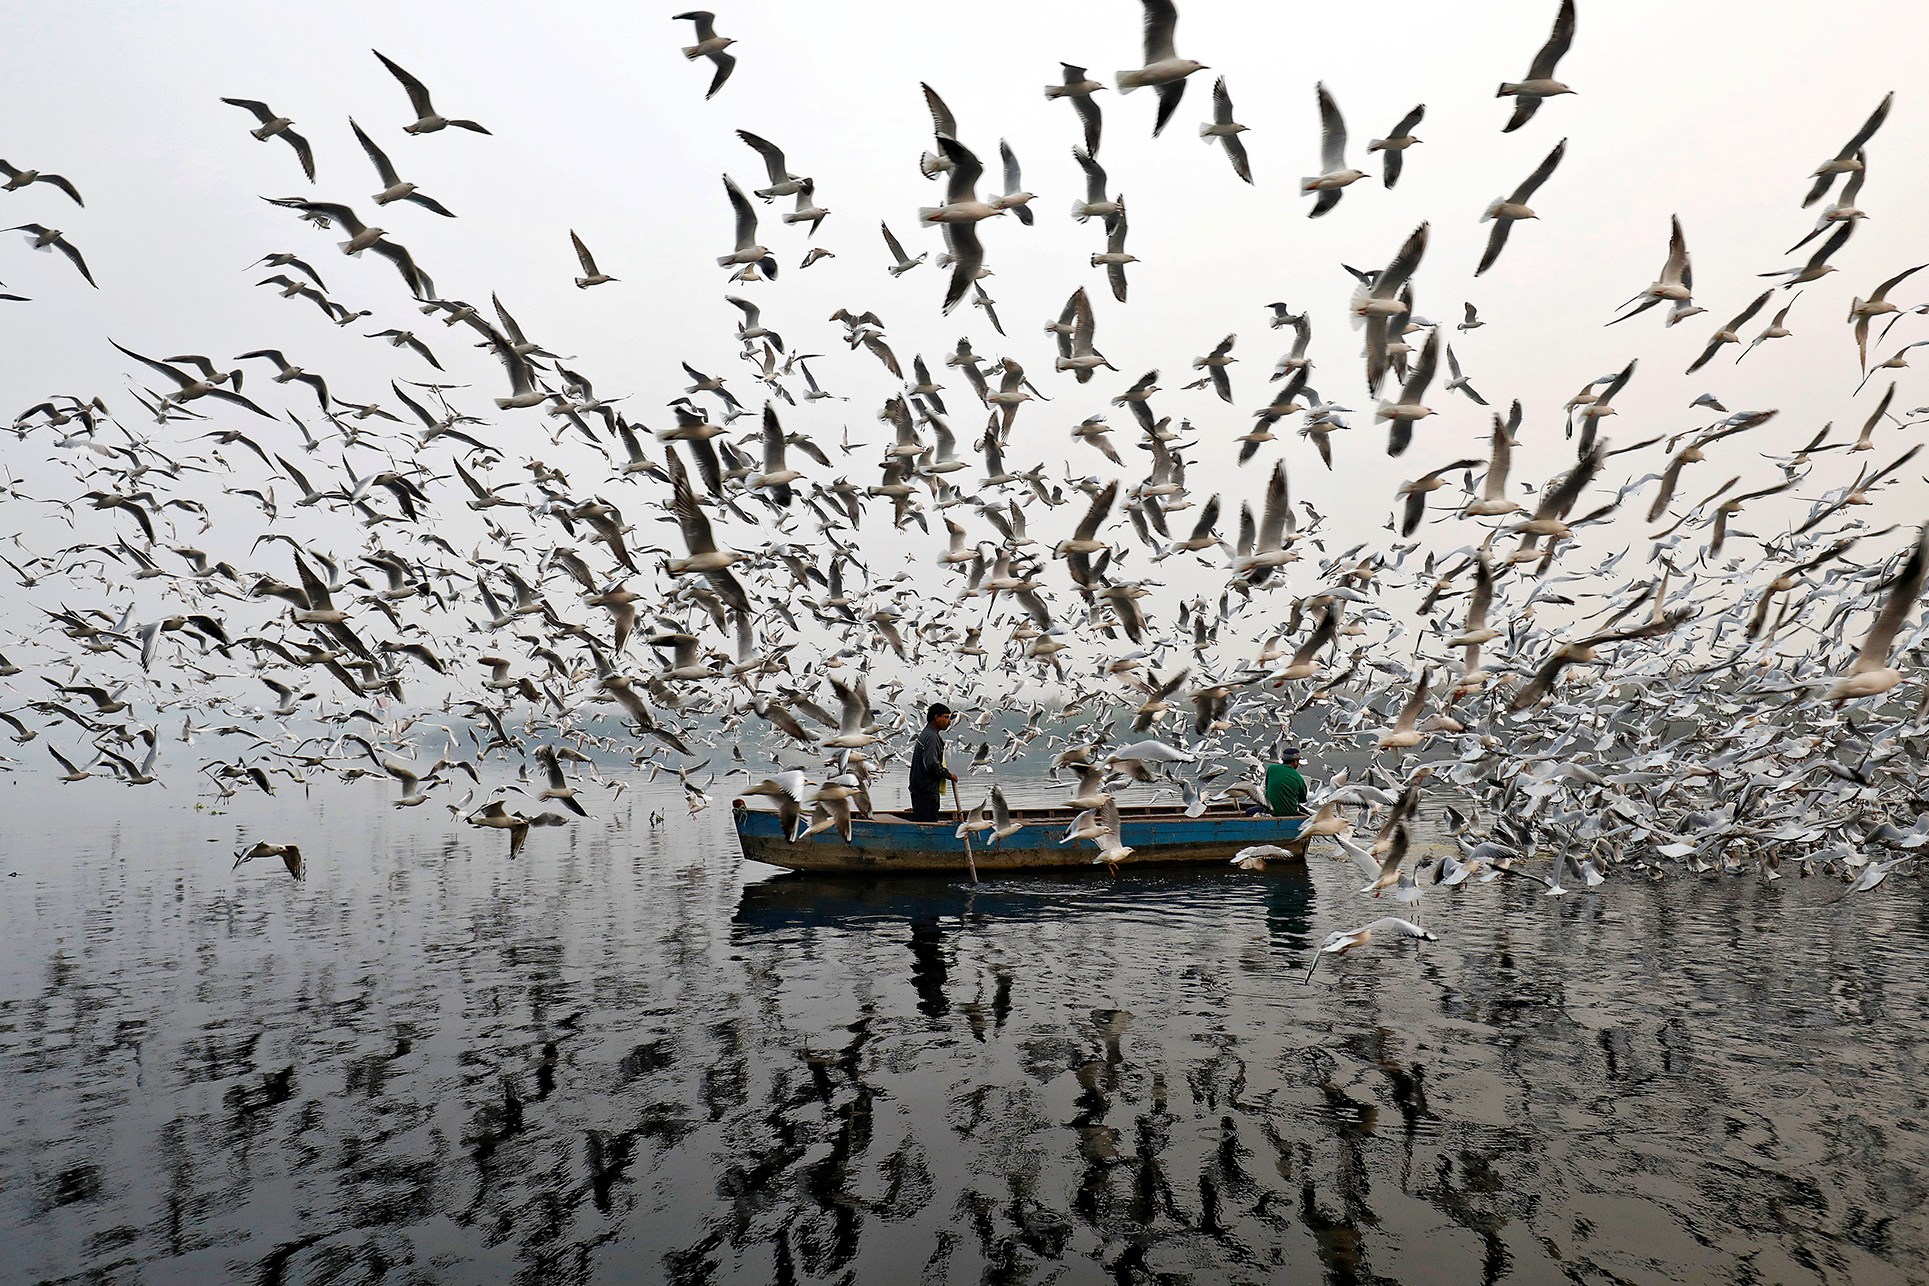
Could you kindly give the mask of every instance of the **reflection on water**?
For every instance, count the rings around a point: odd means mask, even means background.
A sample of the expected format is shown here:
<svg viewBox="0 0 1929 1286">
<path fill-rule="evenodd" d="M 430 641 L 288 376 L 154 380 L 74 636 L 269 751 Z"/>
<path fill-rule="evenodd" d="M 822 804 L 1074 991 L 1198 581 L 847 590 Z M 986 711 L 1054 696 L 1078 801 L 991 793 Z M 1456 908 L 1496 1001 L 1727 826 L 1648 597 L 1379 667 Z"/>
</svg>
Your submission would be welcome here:
<svg viewBox="0 0 1929 1286">
<path fill-rule="evenodd" d="M 720 814 L 648 827 L 661 798 L 640 784 L 587 824 L 536 833 L 514 864 L 495 832 L 452 833 L 445 814 L 386 808 L 368 792 L 319 787 L 300 826 L 244 801 L 228 816 L 87 783 L 71 792 L 4 785 L 11 835 L 0 883 L 0 1278 L 177 1281 L 1153 1282 L 1911 1281 L 1929 1248 L 1921 1116 L 1924 911 L 1913 881 L 1840 905 L 1822 881 L 1634 883 L 1552 900 L 1516 884 L 1432 893 L 1422 912 L 1441 942 L 1367 948 L 1298 984 L 1313 942 L 1382 913 L 1344 867 L 1013 879 L 854 883 L 743 867 Z M 255 838 L 296 839 L 311 858 L 307 883 L 227 855 Z"/>
</svg>

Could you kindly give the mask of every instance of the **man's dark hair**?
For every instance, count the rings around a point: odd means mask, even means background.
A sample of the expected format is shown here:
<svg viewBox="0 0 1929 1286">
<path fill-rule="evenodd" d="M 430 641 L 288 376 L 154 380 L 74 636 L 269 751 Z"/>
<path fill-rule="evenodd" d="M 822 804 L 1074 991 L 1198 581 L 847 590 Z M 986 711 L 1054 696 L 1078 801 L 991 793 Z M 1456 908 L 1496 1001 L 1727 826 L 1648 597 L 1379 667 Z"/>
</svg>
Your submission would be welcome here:
<svg viewBox="0 0 1929 1286">
<path fill-rule="evenodd" d="M 954 713 L 950 707 L 942 703 L 935 703 L 927 708 L 927 724 L 933 723 L 938 717 Z"/>
</svg>

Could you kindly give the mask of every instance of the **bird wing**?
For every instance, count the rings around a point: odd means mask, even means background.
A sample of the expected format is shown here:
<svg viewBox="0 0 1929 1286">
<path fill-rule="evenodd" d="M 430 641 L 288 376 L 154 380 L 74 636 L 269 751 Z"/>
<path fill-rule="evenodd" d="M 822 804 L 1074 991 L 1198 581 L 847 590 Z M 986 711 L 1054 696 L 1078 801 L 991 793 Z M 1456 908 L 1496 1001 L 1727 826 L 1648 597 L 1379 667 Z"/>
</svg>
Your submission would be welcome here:
<svg viewBox="0 0 1929 1286">
<path fill-rule="evenodd" d="M 361 128 L 351 117 L 351 129 L 377 171 L 386 188 L 395 186 L 401 182 L 392 164 L 384 152 Z"/>
<path fill-rule="evenodd" d="M 1178 14 L 1173 0 L 1142 0 L 1144 11 L 1144 51 L 1147 67 L 1176 58 L 1174 47 L 1174 37 Z"/>
<path fill-rule="evenodd" d="M 733 179 L 726 175 L 724 179 L 727 194 L 735 214 L 735 225 L 738 249 L 745 249 L 755 244 L 757 225 L 757 213 Z"/>
<path fill-rule="evenodd" d="M 907 262 L 907 257 L 901 244 L 891 232 L 886 224 L 881 221 L 880 226 L 887 248 L 898 264 Z"/>
<path fill-rule="evenodd" d="M 1890 583 L 1890 594 L 1866 636 L 1851 670 L 1852 675 L 1885 668 L 1896 636 L 1912 611 L 1923 587 L 1929 554 L 1929 528 L 1924 528 L 1910 557 L 1896 577 Z"/>
<path fill-rule="evenodd" d="M 932 118 L 934 133 L 941 137 L 956 138 L 958 132 L 955 117 L 945 102 L 929 84 L 920 82 L 928 110 Z"/>
<path fill-rule="evenodd" d="M 954 138 L 941 134 L 938 139 L 939 148 L 953 163 L 947 189 L 947 202 L 975 201 L 977 184 L 983 172 L 983 166 L 974 153 Z"/>
<path fill-rule="evenodd" d="M 1528 78 L 1532 80 L 1551 79 L 1558 63 L 1569 50 L 1574 36 L 1576 17 L 1575 0 L 1563 0 L 1549 38 L 1531 62 Z"/>
<path fill-rule="evenodd" d="M 371 51 L 403 86 L 418 117 L 427 117 L 433 115 L 434 111 L 428 90 L 422 82 L 378 51 Z"/>
<path fill-rule="evenodd" d="M 1564 157 L 1567 140 L 1564 138 L 1553 148 L 1540 164 L 1521 184 L 1512 195 L 1510 200 L 1517 203 L 1525 203 L 1551 175 Z"/>
<path fill-rule="evenodd" d="M 739 129 L 735 132 L 741 140 L 759 153 L 765 162 L 771 185 L 781 184 L 790 178 L 783 151 L 767 140 L 746 130 Z"/>
<path fill-rule="evenodd" d="M 1321 157 L 1322 171 L 1329 174 L 1345 168 L 1344 153 L 1346 142 L 1346 129 L 1343 119 L 1331 95 L 1322 82 L 1316 85 L 1316 96 L 1321 123 Z"/>
<path fill-rule="evenodd" d="M 571 229 L 569 236 L 581 266 L 586 276 L 596 276 L 600 274 L 590 251 L 578 235 Z"/>
</svg>

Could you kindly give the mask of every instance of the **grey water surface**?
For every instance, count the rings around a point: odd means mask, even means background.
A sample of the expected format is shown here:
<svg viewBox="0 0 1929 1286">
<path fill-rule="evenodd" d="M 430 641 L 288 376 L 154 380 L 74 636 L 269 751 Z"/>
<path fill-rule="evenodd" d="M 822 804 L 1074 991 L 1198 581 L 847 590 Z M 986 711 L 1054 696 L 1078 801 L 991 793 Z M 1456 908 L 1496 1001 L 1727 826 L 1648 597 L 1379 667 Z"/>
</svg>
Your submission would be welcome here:
<svg viewBox="0 0 1929 1286">
<path fill-rule="evenodd" d="M 677 790 L 640 781 L 571 828 L 538 829 L 514 862 L 504 833 L 462 827 L 439 803 L 398 811 L 377 790 L 331 783 L 199 810 L 185 795 L 104 784 L 0 783 L 0 1280 L 179 1282 L 1900 1282 L 1925 1280 L 1929 1233 L 1923 1022 L 1929 920 L 1918 883 L 1898 877 L 1849 902 L 1825 879 L 1623 879 L 1553 899 L 1526 881 L 1430 891 L 1419 912 L 1440 942 L 1369 946 L 1299 981 L 1320 938 L 1395 909 L 1356 894 L 1357 873 L 1318 848 L 1309 867 L 1012 879 L 862 882 L 784 875 L 737 857 L 726 800 L 691 819 Z M 266 859 L 231 870 L 233 851 L 259 839 L 301 842 L 310 870 L 301 884 Z"/>
</svg>

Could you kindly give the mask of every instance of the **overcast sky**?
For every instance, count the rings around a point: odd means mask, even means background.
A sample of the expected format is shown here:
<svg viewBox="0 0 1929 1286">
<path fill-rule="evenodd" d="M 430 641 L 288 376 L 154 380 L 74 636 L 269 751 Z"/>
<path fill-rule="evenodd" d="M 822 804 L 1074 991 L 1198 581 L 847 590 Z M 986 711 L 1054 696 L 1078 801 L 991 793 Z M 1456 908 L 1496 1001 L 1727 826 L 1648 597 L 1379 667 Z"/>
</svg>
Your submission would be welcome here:
<svg viewBox="0 0 1929 1286">
<path fill-rule="evenodd" d="M 361 333 L 409 325 L 438 349 L 466 408 L 491 413 L 511 462 L 549 451 L 541 412 L 488 410 L 507 387 L 495 362 L 416 309 L 386 261 L 343 258 L 325 234 L 257 198 L 299 195 L 346 202 L 411 250 L 443 295 L 482 303 L 495 290 L 528 330 L 652 428 L 684 384 L 679 359 L 754 387 L 737 359 L 727 292 L 752 296 L 842 401 L 784 412 L 821 439 L 880 436 L 874 410 L 897 386 L 866 353 L 846 354 L 826 316 L 839 305 L 881 314 L 898 354 L 938 360 L 965 333 L 983 354 L 1019 358 L 1054 402 L 1024 407 L 1013 438 L 1015 462 L 1068 459 L 1077 472 L 1117 472 L 1066 432 L 1147 368 L 1163 371 L 1158 409 L 1196 426 L 1194 487 L 1257 501 L 1274 451 L 1288 459 L 1296 495 L 1331 513 L 1340 539 L 1377 537 L 1399 481 L 1485 447 L 1488 413 L 1436 384 L 1412 451 L 1391 461 L 1372 422 L 1342 264 L 1381 266 L 1415 225 L 1430 220 L 1434 238 L 1417 280 L 1419 313 L 1451 323 L 1470 299 L 1490 325 L 1451 339 L 1474 385 L 1498 407 L 1518 396 L 1528 409 L 1515 479 L 1541 480 L 1569 461 L 1560 406 L 1588 380 L 1642 359 L 1609 435 L 1621 442 L 1709 422 L 1690 399 L 1713 391 L 1732 409 L 1780 407 L 1777 422 L 1689 476 L 1690 500 L 1733 475 L 1774 480 L 1759 451 L 1804 440 L 1831 418 L 1852 437 L 1887 381 L 1861 394 L 1847 302 L 1929 252 L 1929 98 L 1916 88 L 1929 20 L 1918 3 L 1751 4 L 1581 0 L 1577 39 L 1558 74 L 1576 89 L 1512 135 L 1495 84 L 1522 76 L 1555 17 L 1553 0 L 1286 6 L 1191 0 L 1181 4 L 1178 52 L 1205 62 L 1169 130 L 1152 140 L 1153 95 L 1105 92 L 1103 162 L 1131 210 L 1131 303 L 1118 306 L 1088 260 L 1104 233 L 1066 215 L 1083 182 L 1069 154 L 1079 129 L 1069 106 L 1041 95 L 1066 59 L 1107 80 L 1142 61 L 1137 3 L 898 5 L 726 4 L 716 25 L 739 41 L 735 77 L 706 103 L 710 65 L 679 56 L 692 31 L 667 5 L 9 4 L 0 157 L 69 176 L 88 198 L 84 211 L 45 185 L 0 195 L 0 213 L 61 228 L 89 259 L 99 291 L 13 233 L 0 243 L 0 280 L 32 303 L 1 305 L 7 388 L 21 407 L 54 393 L 122 395 L 138 372 L 106 339 L 155 355 L 279 347 L 355 402 L 387 398 L 387 380 L 436 373 Z M 1018 151 L 1039 221 L 983 225 L 1004 341 L 970 308 L 939 315 L 945 276 L 929 265 L 893 281 L 876 227 L 884 218 L 912 252 L 942 248 L 914 213 L 942 196 L 914 164 L 931 139 L 918 82 L 941 91 L 995 183 L 998 139 Z M 1798 207 L 1812 169 L 1838 149 L 1890 89 L 1896 110 L 1870 147 L 1864 225 L 1789 317 L 1795 337 L 1682 376 L 1710 332 L 1755 296 L 1817 214 Z M 1273 393 L 1264 378 L 1290 334 L 1266 329 L 1266 302 L 1312 310 L 1317 390 L 1360 411 L 1329 475 L 1305 440 L 1290 435 L 1236 479 L 1230 442 Z M 720 175 L 765 181 L 737 127 L 775 140 L 832 213 L 814 239 L 776 222 L 789 200 L 762 209 L 781 279 L 734 288 L 713 262 L 733 241 Z M 1314 81 L 1333 91 L 1351 131 L 1350 161 L 1372 171 L 1327 218 L 1309 222 L 1295 180 L 1319 168 Z M 1702 315 L 1667 330 L 1660 309 L 1611 330 L 1602 324 L 1661 270 L 1671 213 L 1684 222 Z M 1054 373 L 1043 325 L 1081 283 L 1095 299 L 1099 346 L 1121 370 L 1082 388 Z M 309 305 L 257 288 L 247 262 L 275 249 L 303 253 L 368 325 L 338 330 Z M 1569 152 L 1494 270 L 1475 282 L 1486 203 L 1512 189 L 1562 137 Z M 1214 75 L 1226 75 L 1259 182 L 1248 188 L 1198 135 Z M 380 185 L 347 129 L 351 114 L 455 219 L 368 199 Z M 493 133 L 404 136 L 408 102 L 371 45 L 423 78 L 443 113 L 480 119 Z M 219 97 L 265 98 L 314 143 L 320 180 L 311 187 L 283 142 L 250 139 L 251 118 Z M 1384 191 L 1363 146 L 1420 101 L 1428 110 L 1399 188 Z M 1236 331 L 1235 405 L 1181 389 L 1193 359 Z M 569 229 L 576 229 L 619 283 L 579 292 Z M 979 423 L 954 372 L 949 403 L 967 442 Z M 1902 370 L 1898 410 L 1929 402 L 1918 373 Z M 1907 319 L 1881 354 L 1929 333 L 1929 318 Z M 875 481 L 875 462 L 863 452 L 840 463 L 859 482 Z M 1927 273 L 1896 291 L 1902 305 L 1929 300 Z M 1478 535 L 1430 527 L 1429 542 L 1448 549 Z M 1902 449 L 1903 431 L 1878 432 L 1878 463 Z M 290 408 L 259 368 L 248 388 Z M 1604 485 L 1661 460 L 1653 451 L 1607 476 Z M 1918 472 L 1897 512 L 1923 511 Z M 812 244 L 838 257 L 797 272 Z"/>
</svg>

